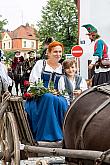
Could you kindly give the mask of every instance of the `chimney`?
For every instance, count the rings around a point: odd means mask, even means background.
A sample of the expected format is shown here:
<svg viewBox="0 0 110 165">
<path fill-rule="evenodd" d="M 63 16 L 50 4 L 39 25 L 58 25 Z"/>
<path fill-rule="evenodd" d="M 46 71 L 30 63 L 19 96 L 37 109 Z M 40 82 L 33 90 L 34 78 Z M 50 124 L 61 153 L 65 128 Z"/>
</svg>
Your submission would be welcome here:
<svg viewBox="0 0 110 165">
<path fill-rule="evenodd" d="M 29 23 L 26 23 L 26 27 L 29 27 Z"/>
</svg>

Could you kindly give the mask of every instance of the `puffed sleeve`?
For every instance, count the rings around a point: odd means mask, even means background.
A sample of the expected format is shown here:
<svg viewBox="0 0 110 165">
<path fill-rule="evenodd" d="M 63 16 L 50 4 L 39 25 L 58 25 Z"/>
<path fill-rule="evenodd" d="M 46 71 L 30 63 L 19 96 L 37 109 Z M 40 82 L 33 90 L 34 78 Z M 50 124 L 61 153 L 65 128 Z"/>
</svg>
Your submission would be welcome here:
<svg viewBox="0 0 110 165">
<path fill-rule="evenodd" d="M 58 83 L 58 90 L 60 91 L 64 91 L 65 89 L 65 85 L 64 78 L 65 77 L 61 76 Z"/>
<path fill-rule="evenodd" d="M 38 60 L 34 66 L 30 74 L 29 81 L 30 82 L 34 83 L 37 82 L 38 82 L 39 77 L 41 80 L 41 76 L 43 65 L 43 60 Z"/>
<path fill-rule="evenodd" d="M 102 58 L 103 54 L 103 48 L 104 44 L 103 40 L 98 40 L 95 44 L 94 48 L 94 52 L 93 56 L 99 56 L 97 57 Z"/>
</svg>

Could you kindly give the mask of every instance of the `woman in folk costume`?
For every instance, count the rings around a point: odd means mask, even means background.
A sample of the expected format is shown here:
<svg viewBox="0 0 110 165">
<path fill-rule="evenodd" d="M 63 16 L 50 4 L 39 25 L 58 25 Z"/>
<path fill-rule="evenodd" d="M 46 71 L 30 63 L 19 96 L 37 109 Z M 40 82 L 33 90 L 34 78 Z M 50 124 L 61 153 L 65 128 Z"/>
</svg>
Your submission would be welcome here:
<svg viewBox="0 0 110 165">
<path fill-rule="evenodd" d="M 67 110 L 68 106 L 66 99 L 62 96 L 53 95 L 52 93 L 46 93 L 37 100 L 33 99 L 34 100 L 27 100 L 25 105 L 25 109 L 28 115 L 29 121 L 33 135 L 34 139 L 40 141 L 59 141 L 63 139 L 62 126 L 65 114 Z M 58 83 L 59 79 L 62 74 L 62 66 L 59 62 L 60 58 L 61 59 L 64 48 L 62 44 L 60 42 L 54 41 L 48 45 L 48 59 L 46 60 L 38 60 L 34 66 L 31 72 L 29 81 L 34 83 L 39 81 L 39 79 L 42 80 L 45 87 L 48 88 L 50 82 L 52 81 L 54 84 L 54 88 L 58 90 Z"/>
<path fill-rule="evenodd" d="M 108 83 L 106 82 L 110 81 L 110 67 L 102 66 L 101 63 L 101 59 L 108 59 L 108 48 L 106 44 L 100 37 L 98 33 L 96 28 L 90 24 L 86 24 L 86 25 L 81 26 L 84 27 L 87 29 L 89 38 L 92 41 L 90 42 L 94 42 L 94 50 L 92 62 L 89 65 L 89 69 L 92 69 L 94 65 L 95 67 L 94 73 L 92 81 L 92 86 L 99 85 L 104 83 Z"/>
</svg>

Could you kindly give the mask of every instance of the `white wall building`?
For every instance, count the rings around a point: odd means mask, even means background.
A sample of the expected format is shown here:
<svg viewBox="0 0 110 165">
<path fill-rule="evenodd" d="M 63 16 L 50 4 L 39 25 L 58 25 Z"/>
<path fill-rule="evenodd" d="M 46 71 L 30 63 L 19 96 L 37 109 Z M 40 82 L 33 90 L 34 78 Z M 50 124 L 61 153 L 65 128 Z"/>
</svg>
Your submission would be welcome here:
<svg viewBox="0 0 110 165">
<path fill-rule="evenodd" d="M 101 37 L 107 44 L 109 49 L 109 55 L 110 53 L 110 17 L 110 0 L 80 0 L 80 12 L 79 33 L 79 45 L 83 48 L 84 52 L 82 56 L 80 58 L 80 72 L 81 76 L 82 76 L 86 79 L 88 79 L 88 61 L 91 57 L 93 53 L 93 44 L 91 44 L 89 39 L 87 35 L 87 30 L 81 25 L 87 24 L 91 24 L 97 28 L 98 32 L 98 33 Z"/>
<path fill-rule="evenodd" d="M 8 33 L 6 32 L 2 40 L 2 47 L 3 51 L 5 49 L 11 50 L 12 48 L 12 40 Z"/>
</svg>

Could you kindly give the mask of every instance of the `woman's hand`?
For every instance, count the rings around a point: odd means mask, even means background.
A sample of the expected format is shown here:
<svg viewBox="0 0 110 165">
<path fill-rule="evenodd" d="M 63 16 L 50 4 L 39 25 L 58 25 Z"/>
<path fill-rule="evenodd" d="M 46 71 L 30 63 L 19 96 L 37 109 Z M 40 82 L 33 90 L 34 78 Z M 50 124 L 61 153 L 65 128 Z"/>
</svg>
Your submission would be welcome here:
<svg viewBox="0 0 110 165">
<path fill-rule="evenodd" d="M 74 90 L 73 93 L 75 97 L 79 96 L 82 92 L 82 90 L 80 89 L 78 90 Z"/>
</svg>

